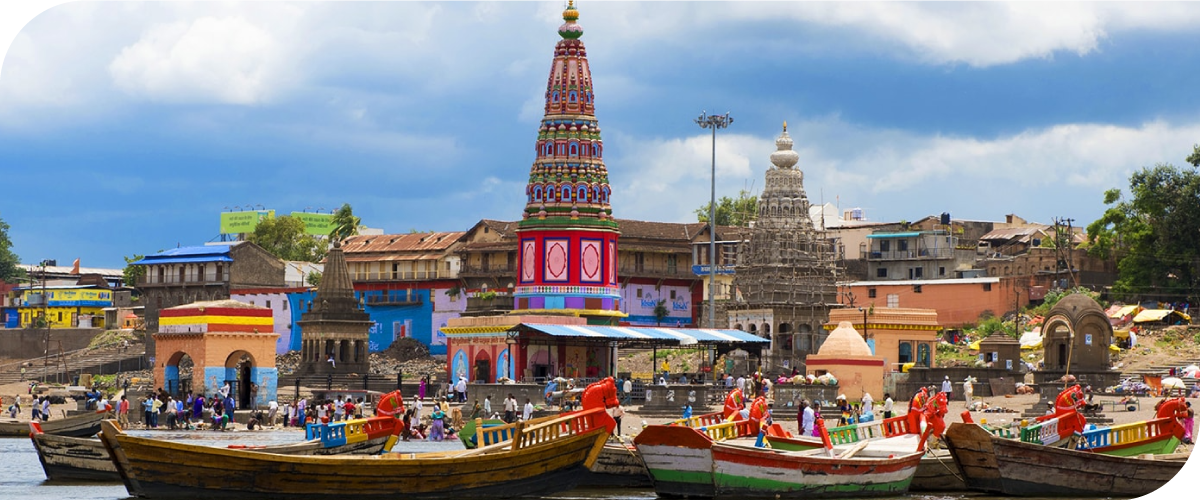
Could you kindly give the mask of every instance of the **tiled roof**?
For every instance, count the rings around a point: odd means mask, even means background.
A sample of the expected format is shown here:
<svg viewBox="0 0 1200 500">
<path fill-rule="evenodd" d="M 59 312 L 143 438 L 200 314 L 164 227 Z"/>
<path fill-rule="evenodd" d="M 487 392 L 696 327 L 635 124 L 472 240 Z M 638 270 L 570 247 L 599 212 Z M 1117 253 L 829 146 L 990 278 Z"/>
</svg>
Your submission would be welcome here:
<svg viewBox="0 0 1200 500">
<path fill-rule="evenodd" d="M 621 238 L 653 239 L 668 240 L 679 240 L 685 242 L 689 242 L 706 227 L 706 223 L 697 222 L 689 223 L 655 222 L 624 219 L 617 219 L 619 229 L 621 233 Z"/>
<path fill-rule="evenodd" d="M 466 232 L 435 232 L 430 233 L 393 234 L 387 235 L 361 235 L 348 238 L 343 244 L 342 250 L 347 256 L 358 253 L 382 253 L 442 251 L 447 249 L 463 237 Z"/>
</svg>

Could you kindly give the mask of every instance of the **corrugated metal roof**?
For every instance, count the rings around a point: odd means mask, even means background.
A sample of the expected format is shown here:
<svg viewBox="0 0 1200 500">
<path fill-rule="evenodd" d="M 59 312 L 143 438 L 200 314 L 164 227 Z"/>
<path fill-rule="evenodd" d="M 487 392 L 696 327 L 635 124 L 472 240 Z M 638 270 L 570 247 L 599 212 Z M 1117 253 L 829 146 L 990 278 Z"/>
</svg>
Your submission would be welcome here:
<svg viewBox="0 0 1200 500">
<path fill-rule="evenodd" d="M 918 232 L 903 232 L 899 233 L 878 233 L 867 235 L 867 238 L 886 238 L 909 237 L 913 237 L 918 236 L 922 233 Z"/>
<path fill-rule="evenodd" d="M 1040 231 L 1047 229 L 1050 226 L 1028 226 L 1026 227 L 1019 227 L 995 229 L 981 236 L 979 240 L 1010 240 L 1022 238 L 1026 238 Z"/>
<path fill-rule="evenodd" d="M 133 264 L 156 264 L 179 263 L 210 262 L 233 262 L 230 257 L 231 245 L 211 245 L 209 246 L 199 246 L 181 247 L 165 250 L 156 254 L 146 256 Z"/>
</svg>

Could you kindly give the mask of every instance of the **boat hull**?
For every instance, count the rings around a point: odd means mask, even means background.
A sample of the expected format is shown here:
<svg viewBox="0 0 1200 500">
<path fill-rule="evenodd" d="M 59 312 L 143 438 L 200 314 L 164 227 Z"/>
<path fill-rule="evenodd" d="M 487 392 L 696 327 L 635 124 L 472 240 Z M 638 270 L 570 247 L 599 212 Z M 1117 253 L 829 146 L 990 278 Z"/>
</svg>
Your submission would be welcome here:
<svg viewBox="0 0 1200 500">
<path fill-rule="evenodd" d="M 36 434 L 31 437 L 48 480 L 111 482 L 121 482 L 121 478 L 109 454 L 100 439 L 67 437 L 43 434 Z M 389 438 L 385 436 L 359 442 L 328 448 L 323 447 L 318 439 L 291 444 L 246 448 L 245 451 L 293 455 L 333 455 L 348 454 L 371 455 L 381 452 Z"/>
<path fill-rule="evenodd" d="M 907 490 L 923 454 L 916 452 L 890 458 L 886 456 L 875 458 L 838 458 L 777 452 L 772 450 L 716 442 L 712 447 L 713 471 L 716 499 L 744 499 L 749 498 L 782 499 L 857 498 L 903 495 Z"/>
<path fill-rule="evenodd" d="M 935 450 L 922 458 L 908 490 L 914 492 L 940 492 L 967 491 L 968 487 L 962 478 L 962 474 L 957 465 L 946 450 Z"/>
<path fill-rule="evenodd" d="M 293 500 L 298 496 L 309 498 L 447 498 L 490 498 L 548 494 L 572 488 L 600 452 L 607 434 L 603 427 L 524 447 L 518 450 L 453 457 L 449 454 L 391 454 L 369 457 L 346 457 L 286 456 L 172 443 L 130 436 L 121 432 L 111 421 L 105 421 L 102 437 L 130 493 L 137 497 L 202 499 L 243 498 Z"/>
<path fill-rule="evenodd" d="M 652 482 L 644 462 L 635 448 L 623 444 L 613 443 L 607 443 L 590 470 L 579 483 L 579 487 L 596 488 L 644 488 L 652 486 Z"/>
<path fill-rule="evenodd" d="M 712 440 L 695 429 L 679 426 L 648 426 L 636 437 L 634 442 L 651 478 L 654 490 L 660 496 L 684 498 L 712 498 L 715 494 L 712 469 Z"/>
<path fill-rule="evenodd" d="M 1146 495 L 1158 489 L 1172 479 L 1184 465 L 1184 461 L 1160 460 L 1112 456 L 1083 451 L 1050 447 L 997 438 L 975 425 L 955 424 L 946 432 L 952 451 L 966 476 L 968 485 L 974 488 L 971 476 L 979 470 L 963 464 L 964 456 L 968 460 L 980 460 L 969 454 L 963 455 L 960 448 L 967 446 L 981 450 L 987 448 L 992 449 L 994 470 L 989 468 L 987 482 L 990 491 L 1012 496 L 1114 497 L 1134 497 Z M 976 444 L 988 441 L 986 447 Z"/>
<path fill-rule="evenodd" d="M 72 437 L 87 437 L 96 435 L 100 430 L 100 422 L 106 418 L 111 418 L 111 413 L 99 412 L 89 412 L 63 418 L 47 420 L 39 423 L 44 433 Z M 28 437 L 30 433 L 30 421 L 5 420 L 0 422 L 0 437 Z"/>
</svg>

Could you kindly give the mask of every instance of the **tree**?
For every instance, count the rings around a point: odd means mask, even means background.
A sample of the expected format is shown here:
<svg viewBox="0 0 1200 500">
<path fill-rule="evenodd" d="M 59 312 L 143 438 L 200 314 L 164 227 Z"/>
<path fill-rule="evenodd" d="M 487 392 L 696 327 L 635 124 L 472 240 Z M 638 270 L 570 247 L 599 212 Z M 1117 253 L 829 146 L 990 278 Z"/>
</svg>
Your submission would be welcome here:
<svg viewBox="0 0 1200 500">
<path fill-rule="evenodd" d="M 26 278 L 26 273 L 24 269 L 20 267 L 20 260 L 18 256 L 11 251 L 12 242 L 8 235 L 9 225 L 0 218 L 0 281 L 9 283 L 13 283 Z"/>
<path fill-rule="evenodd" d="M 653 310 L 653 314 L 655 317 L 657 325 L 661 326 L 662 321 L 668 316 L 670 311 L 666 306 L 666 300 L 662 299 L 657 302 Z"/>
<path fill-rule="evenodd" d="M 1171 301 L 1200 299 L 1200 184 L 1200 144 L 1187 159 L 1194 167 L 1181 169 L 1169 164 L 1161 164 L 1135 172 L 1130 179 L 1130 199 L 1125 199 L 1118 188 L 1105 191 L 1104 203 L 1110 206 L 1101 217 L 1088 226 L 1089 253 L 1097 257 L 1117 259 L 1119 277 L 1112 289 L 1114 295 L 1125 298 L 1156 298 Z"/>
<path fill-rule="evenodd" d="M 126 286 L 137 286 L 145 274 L 145 266 L 132 264 L 143 259 L 145 255 L 136 254 L 131 257 L 123 257 L 126 263 L 123 273 L 123 281 Z"/>
<path fill-rule="evenodd" d="M 737 198 L 721 197 L 716 203 L 716 224 L 720 226 L 745 226 L 757 217 L 757 197 L 745 190 L 741 190 Z M 694 211 L 699 222 L 708 222 L 709 210 L 709 204 L 705 203 Z"/>
<path fill-rule="evenodd" d="M 361 221 L 359 217 L 354 216 L 351 206 L 347 203 L 342 205 L 333 215 L 332 220 L 332 224 L 333 228 L 329 236 L 332 241 L 341 241 L 351 236 L 358 234 Z"/>
<path fill-rule="evenodd" d="M 322 273 L 315 270 L 309 272 L 306 276 L 306 282 L 310 285 L 315 287 L 319 287 L 321 279 L 323 275 Z"/>
<path fill-rule="evenodd" d="M 285 260 L 317 262 L 324 258 L 328 248 L 328 240 L 319 240 L 313 236 L 306 234 L 304 221 L 287 215 L 261 220 L 255 228 L 254 232 L 247 235 L 247 240 L 260 246 L 276 257 Z"/>
</svg>

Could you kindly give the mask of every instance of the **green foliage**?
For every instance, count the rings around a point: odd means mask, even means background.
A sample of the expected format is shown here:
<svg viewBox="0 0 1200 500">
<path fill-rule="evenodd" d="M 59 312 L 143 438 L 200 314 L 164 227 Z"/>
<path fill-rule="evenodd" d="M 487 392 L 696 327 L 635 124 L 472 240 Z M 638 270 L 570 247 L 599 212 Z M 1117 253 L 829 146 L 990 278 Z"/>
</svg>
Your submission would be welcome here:
<svg viewBox="0 0 1200 500">
<path fill-rule="evenodd" d="M 126 286 L 137 286 L 145 274 L 146 270 L 145 266 L 132 264 L 143 259 L 145 255 L 135 254 L 131 257 L 123 257 L 126 263 L 123 273 L 123 281 Z"/>
<path fill-rule="evenodd" d="M 666 306 L 666 299 L 657 302 L 653 311 L 653 315 L 654 315 L 658 324 L 661 325 L 662 320 L 666 318 L 669 314 L 669 310 Z"/>
<path fill-rule="evenodd" d="M 305 225 L 302 220 L 285 215 L 260 221 L 253 232 L 247 235 L 247 240 L 260 246 L 276 257 L 284 260 L 318 262 L 324 258 L 328 248 L 328 241 L 323 239 L 319 240 L 313 236 L 305 233 Z"/>
<path fill-rule="evenodd" d="M 741 190 L 737 198 L 722 197 L 717 201 L 715 209 L 716 224 L 720 226 L 745 226 L 756 218 L 758 210 L 757 203 L 757 197 L 745 190 Z M 699 222 L 708 222 L 710 206 L 706 203 L 694 211 Z"/>
<path fill-rule="evenodd" d="M 333 214 L 332 221 L 332 230 L 329 236 L 332 241 L 340 241 L 354 235 L 358 234 L 361 223 L 361 219 L 353 214 L 352 208 L 348 203 L 343 205 Z"/>
<path fill-rule="evenodd" d="M 314 270 L 308 273 L 305 278 L 306 282 L 310 285 L 315 287 L 319 287 L 320 282 L 323 275 L 322 273 Z"/>
<path fill-rule="evenodd" d="M 9 225 L 0 218 L 0 281 L 10 283 L 14 283 L 27 278 L 25 270 L 19 266 L 20 260 L 18 256 L 11 251 L 12 243 L 8 235 Z"/>
<path fill-rule="evenodd" d="M 484 300 L 494 300 L 497 296 L 496 292 L 488 290 L 489 291 L 485 291 L 478 293 L 477 297 Z"/>
<path fill-rule="evenodd" d="M 1122 298 L 1156 297 L 1195 300 L 1200 299 L 1200 202 L 1200 173 L 1194 168 L 1182 169 L 1165 163 L 1135 172 L 1130 179 L 1130 199 L 1124 199 L 1118 189 L 1106 191 L 1104 200 L 1109 207 L 1101 217 L 1088 226 L 1089 252 L 1099 258 L 1117 258 L 1119 277 L 1112 289 L 1114 296 Z M 1200 144 L 1186 161 L 1200 167 Z"/>
<path fill-rule="evenodd" d="M 1015 337 L 1015 326 L 1014 322 L 1008 321 L 1004 321 L 1000 318 L 993 316 L 981 320 L 976 330 L 977 336 L 981 338 L 989 336 L 995 333 L 1000 332 L 1009 336 Z"/>
</svg>

